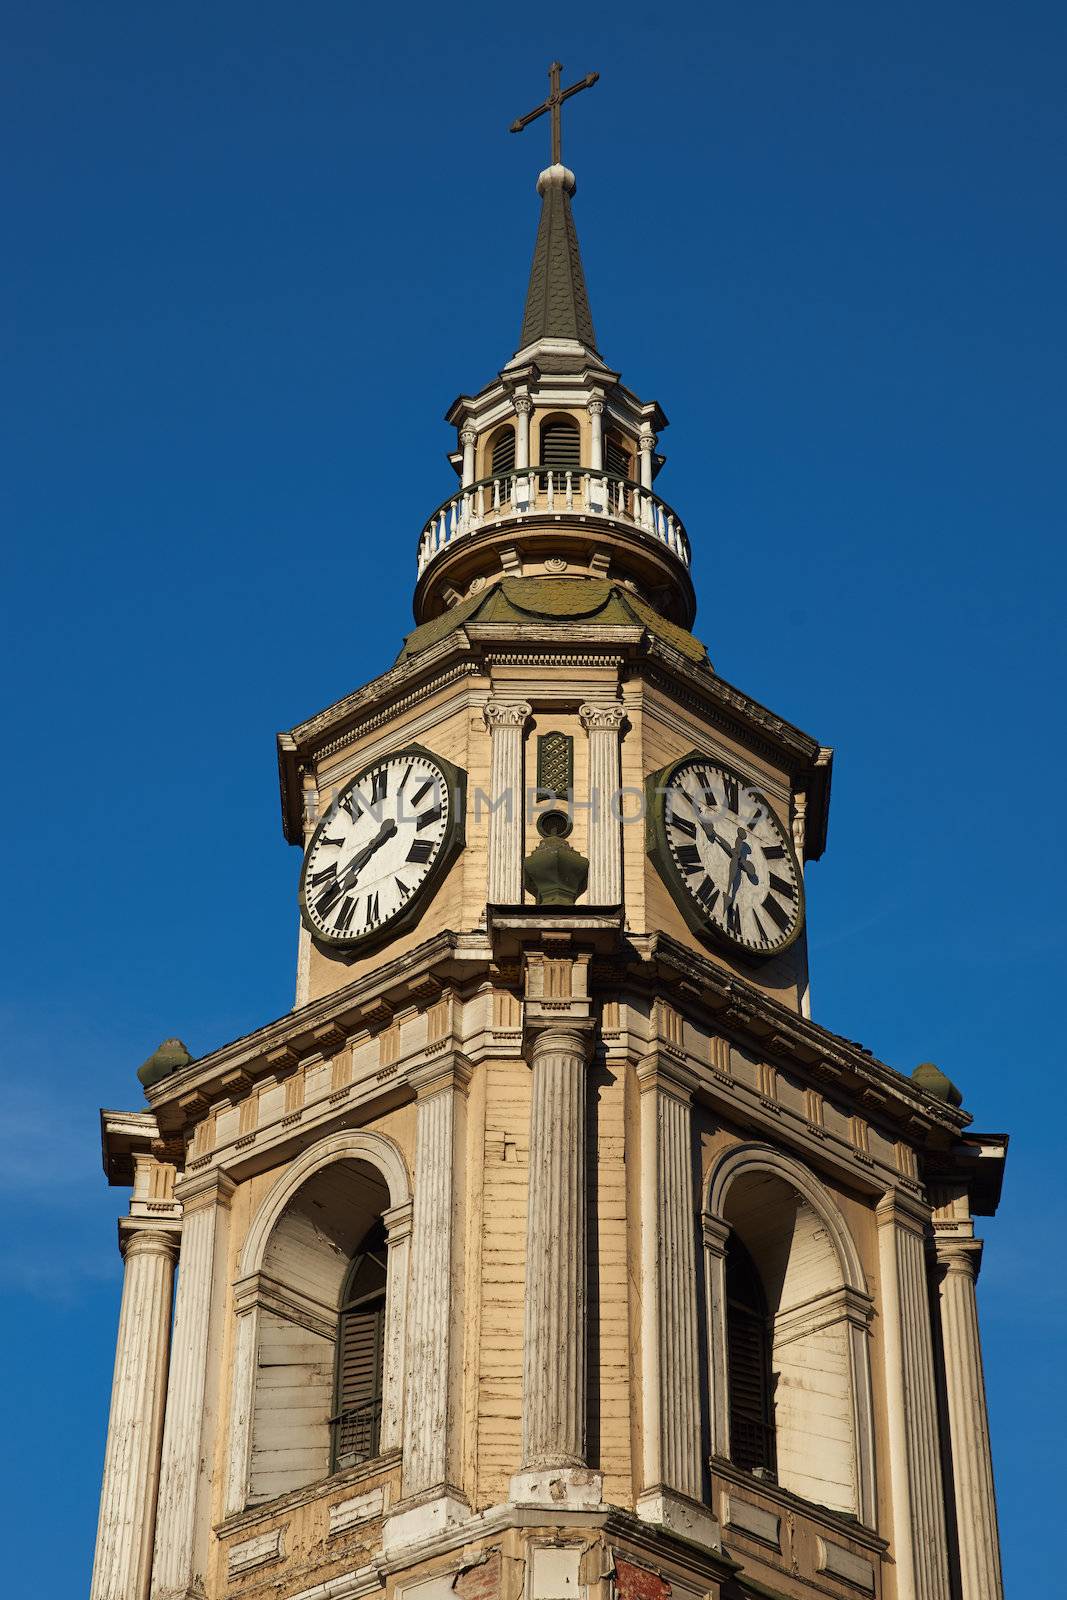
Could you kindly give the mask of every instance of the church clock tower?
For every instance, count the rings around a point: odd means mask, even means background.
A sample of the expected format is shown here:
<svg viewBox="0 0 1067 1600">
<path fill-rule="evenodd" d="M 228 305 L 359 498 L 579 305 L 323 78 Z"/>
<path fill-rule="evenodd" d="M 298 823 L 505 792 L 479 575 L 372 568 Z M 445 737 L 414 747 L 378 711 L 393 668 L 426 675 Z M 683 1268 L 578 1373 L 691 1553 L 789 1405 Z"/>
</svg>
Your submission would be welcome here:
<svg viewBox="0 0 1067 1600">
<path fill-rule="evenodd" d="M 283 833 L 303 854 L 295 1008 L 199 1059 L 170 1039 L 140 1068 L 147 1108 L 101 1113 L 107 1179 L 133 1191 L 119 1230 L 125 1274 L 91 1600 L 684 1600 L 865 1595 L 894 1600 L 994 1600 L 1002 1590 L 975 1292 L 981 1249 L 973 1221 L 997 1207 L 1006 1139 L 972 1133 L 956 1087 L 931 1063 L 905 1076 L 811 1018 L 803 874 L 825 847 L 832 752 L 719 676 L 696 637 L 690 532 L 665 495 L 662 408 L 631 390 L 598 349 L 573 216 L 576 181 L 560 150 L 560 106 L 597 76 L 563 89 L 554 63 L 548 100 L 514 127 L 550 115 L 553 159 L 537 180 L 541 214 L 517 351 L 484 387 L 451 403 L 453 487 L 415 536 L 414 626 L 388 670 L 278 738 Z"/>
</svg>

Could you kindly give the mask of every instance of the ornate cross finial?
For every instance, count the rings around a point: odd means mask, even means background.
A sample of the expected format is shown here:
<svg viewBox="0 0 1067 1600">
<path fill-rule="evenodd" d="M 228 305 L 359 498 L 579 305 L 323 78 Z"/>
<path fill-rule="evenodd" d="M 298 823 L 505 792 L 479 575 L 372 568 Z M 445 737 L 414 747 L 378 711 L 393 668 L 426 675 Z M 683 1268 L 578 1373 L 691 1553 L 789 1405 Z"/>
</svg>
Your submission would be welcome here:
<svg viewBox="0 0 1067 1600">
<path fill-rule="evenodd" d="M 565 89 L 560 89 L 560 79 L 562 64 L 557 61 L 552 63 L 549 68 L 550 94 L 542 104 L 510 125 L 509 131 L 515 133 L 520 132 L 531 122 L 547 112 L 551 112 L 552 146 L 552 165 L 561 165 L 561 106 L 564 101 L 580 91 L 591 87 L 598 81 L 599 73 L 595 72 L 589 73 L 584 79 Z"/>
</svg>

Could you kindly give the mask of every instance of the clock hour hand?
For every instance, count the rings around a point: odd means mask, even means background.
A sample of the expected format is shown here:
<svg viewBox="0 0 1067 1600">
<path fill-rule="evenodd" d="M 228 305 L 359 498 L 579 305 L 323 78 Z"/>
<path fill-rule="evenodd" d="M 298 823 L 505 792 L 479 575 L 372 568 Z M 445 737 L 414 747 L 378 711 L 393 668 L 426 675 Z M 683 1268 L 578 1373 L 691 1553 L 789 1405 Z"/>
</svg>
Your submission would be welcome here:
<svg viewBox="0 0 1067 1600">
<path fill-rule="evenodd" d="M 747 843 L 747 829 L 741 827 L 738 831 L 731 855 L 727 891 L 727 903 L 732 904 L 739 886 L 742 872 L 754 883 L 758 881 L 758 875 L 748 859 L 750 848 Z"/>
<path fill-rule="evenodd" d="M 397 822 L 393 819 L 387 819 L 382 825 L 377 835 L 354 856 L 338 879 L 338 885 L 344 889 L 351 888 L 360 872 L 378 849 L 397 832 Z"/>
</svg>

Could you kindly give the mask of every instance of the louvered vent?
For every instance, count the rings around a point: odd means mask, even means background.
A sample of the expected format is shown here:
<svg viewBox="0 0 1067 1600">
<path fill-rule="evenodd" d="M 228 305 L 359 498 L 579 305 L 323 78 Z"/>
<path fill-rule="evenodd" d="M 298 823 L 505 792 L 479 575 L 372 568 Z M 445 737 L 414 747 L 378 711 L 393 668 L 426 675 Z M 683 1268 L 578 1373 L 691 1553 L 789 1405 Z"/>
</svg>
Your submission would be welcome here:
<svg viewBox="0 0 1067 1600">
<path fill-rule="evenodd" d="M 493 443 L 491 459 L 491 470 L 493 477 L 512 473 L 515 465 L 515 434 L 514 429 L 509 428 L 499 434 Z"/>
<path fill-rule="evenodd" d="M 750 1256 L 735 1235 L 728 1246 L 726 1268 L 727 1306 L 727 1350 L 729 1390 L 731 1459 L 744 1470 L 761 1469 L 772 1474 L 777 1469 L 770 1350 L 770 1325 L 762 1286 Z"/>
<path fill-rule="evenodd" d="M 608 473 L 613 476 L 626 479 L 632 479 L 632 457 L 621 442 L 609 435 L 605 442 L 605 466 Z"/>
<path fill-rule="evenodd" d="M 559 419 L 548 423 L 541 429 L 541 466 L 564 470 L 576 468 L 580 465 L 580 432 L 577 422 L 567 419 Z"/>
<path fill-rule="evenodd" d="M 331 1419 L 333 1440 L 333 1470 L 340 1470 L 378 1455 L 381 1413 L 386 1274 L 386 1250 L 384 1227 L 379 1219 L 365 1239 L 351 1266 L 340 1310 L 336 1364 L 335 1413 Z"/>
</svg>

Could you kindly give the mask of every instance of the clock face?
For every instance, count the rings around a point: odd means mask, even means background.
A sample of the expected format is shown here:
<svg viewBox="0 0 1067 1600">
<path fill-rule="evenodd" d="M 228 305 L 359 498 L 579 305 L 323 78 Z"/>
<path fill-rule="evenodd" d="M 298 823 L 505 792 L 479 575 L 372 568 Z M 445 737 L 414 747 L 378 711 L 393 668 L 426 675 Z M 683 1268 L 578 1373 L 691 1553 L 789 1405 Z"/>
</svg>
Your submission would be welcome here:
<svg viewBox="0 0 1067 1600">
<path fill-rule="evenodd" d="M 802 882 L 792 846 L 765 797 L 733 771 L 695 755 L 669 768 L 662 778 L 661 840 L 654 859 L 691 924 L 754 955 L 769 955 L 784 949 L 799 933 L 803 912 Z"/>
<path fill-rule="evenodd" d="M 346 785 L 314 832 L 306 852 L 300 887 L 303 916 L 318 940 L 337 945 L 355 945 L 416 916 L 424 894 L 462 841 L 463 773 L 416 745 L 378 762 Z"/>
</svg>

